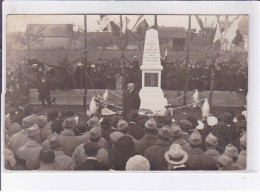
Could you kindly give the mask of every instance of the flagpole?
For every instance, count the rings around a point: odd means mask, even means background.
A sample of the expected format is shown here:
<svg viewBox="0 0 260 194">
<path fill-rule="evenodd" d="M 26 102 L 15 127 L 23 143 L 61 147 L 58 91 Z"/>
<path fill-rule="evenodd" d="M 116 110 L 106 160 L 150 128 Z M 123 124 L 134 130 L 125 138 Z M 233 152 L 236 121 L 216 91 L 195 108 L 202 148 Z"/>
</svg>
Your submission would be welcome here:
<svg viewBox="0 0 260 194">
<path fill-rule="evenodd" d="M 122 101 L 123 113 L 124 113 L 125 110 L 124 109 L 125 91 L 125 64 L 124 57 L 125 59 L 124 52 L 124 48 L 121 48 L 121 67 L 123 79 L 122 81 L 123 83 L 122 82 L 123 86 L 123 97 Z M 122 28 L 123 26 L 122 15 L 120 15 L 120 38 L 122 37 Z M 125 116 L 125 114 L 123 114 L 123 115 Z M 125 119 L 127 118 L 123 118 Z"/>
<path fill-rule="evenodd" d="M 84 56 L 85 60 L 84 61 L 86 66 L 87 64 L 87 15 L 84 15 Z M 84 88 L 83 104 L 83 110 L 86 111 L 86 103 L 87 87 L 88 87 L 86 83 L 84 84 L 85 90 Z M 86 71 L 85 66 L 84 69 L 83 67 L 84 71 Z"/>
<path fill-rule="evenodd" d="M 190 55 L 189 51 L 190 49 L 191 33 L 191 15 L 189 15 L 189 19 L 188 34 L 187 49 L 187 57 L 186 72 L 185 88 L 184 92 L 183 105 L 186 105 L 186 95 L 188 90 L 189 76 L 189 65 Z"/>
<path fill-rule="evenodd" d="M 154 24 L 156 31 L 157 29 L 157 15 L 154 15 Z"/>
</svg>

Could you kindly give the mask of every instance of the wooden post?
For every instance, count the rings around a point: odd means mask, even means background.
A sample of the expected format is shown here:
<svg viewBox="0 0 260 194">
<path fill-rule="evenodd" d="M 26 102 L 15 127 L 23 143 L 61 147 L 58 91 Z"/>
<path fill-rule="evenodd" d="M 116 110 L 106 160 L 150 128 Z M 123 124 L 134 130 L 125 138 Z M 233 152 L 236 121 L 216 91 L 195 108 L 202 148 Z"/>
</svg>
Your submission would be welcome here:
<svg viewBox="0 0 260 194">
<path fill-rule="evenodd" d="M 87 15 L 84 15 L 84 55 L 85 61 L 84 61 L 87 66 Z M 85 87 L 84 91 L 83 102 L 83 109 L 85 112 L 87 108 L 86 107 L 86 100 L 87 90 L 88 84 L 86 84 L 86 81 L 85 81 L 84 87 Z M 84 71 L 87 71 L 85 67 L 84 65 Z M 89 78 L 86 78 L 84 79 L 86 80 L 87 79 Z M 84 75 L 85 77 L 87 76 L 85 75 Z"/>
<path fill-rule="evenodd" d="M 158 24 L 157 26 L 157 15 L 154 15 L 154 26 L 157 31 Z"/>
<path fill-rule="evenodd" d="M 214 59 L 213 58 L 212 63 L 210 66 L 210 90 L 208 98 L 209 105 L 210 107 L 210 111 L 212 108 L 212 101 L 214 88 L 215 76 L 215 63 L 216 63 Z"/>
<path fill-rule="evenodd" d="M 189 53 L 190 49 L 191 33 L 191 15 L 189 15 L 189 21 L 188 34 L 187 49 L 187 58 L 186 71 L 186 75 L 185 86 L 184 95 L 186 95 L 188 90 L 189 76 L 189 63 L 190 57 Z M 183 101 L 183 105 L 186 105 L 186 96 L 184 96 Z"/>
</svg>

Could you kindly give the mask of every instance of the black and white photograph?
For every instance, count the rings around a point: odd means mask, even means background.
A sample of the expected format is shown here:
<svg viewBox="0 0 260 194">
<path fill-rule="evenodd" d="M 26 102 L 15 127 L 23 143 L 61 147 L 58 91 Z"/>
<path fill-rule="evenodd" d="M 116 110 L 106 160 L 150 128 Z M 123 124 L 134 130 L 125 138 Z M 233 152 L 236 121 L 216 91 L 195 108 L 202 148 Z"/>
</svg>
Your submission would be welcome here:
<svg viewBox="0 0 260 194">
<path fill-rule="evenodd" d="M 94 15 L 7 15 L 6 32 L 6 90 L 5 97 L 4 160 L 5 171 L 171 171 L 245 171 L 247 167 L 247 104 L 248 82 L 248 25 L 249 19 L 248 15 L 221 14 L 147 15 L 96 14 Z"/>
</svg>

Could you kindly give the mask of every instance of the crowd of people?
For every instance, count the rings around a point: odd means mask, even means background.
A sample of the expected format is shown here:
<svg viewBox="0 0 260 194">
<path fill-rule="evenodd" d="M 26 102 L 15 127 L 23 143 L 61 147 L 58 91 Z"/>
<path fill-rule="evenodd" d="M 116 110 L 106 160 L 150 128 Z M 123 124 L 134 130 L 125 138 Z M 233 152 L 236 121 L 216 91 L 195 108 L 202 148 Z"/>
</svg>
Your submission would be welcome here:
<svg viewBox="0 0 260 194">
<path fill-rule="evenodd" d="M 154 170 L 246 170 L 246 149 L 247 145 L 246 136 L 246 111 L 238 115 L 228 111 L 216 116 L 211 115 L 206 118 L 196 118 L 192 116 L 177 121 L 171 116 L 156 116 L 152 117 L 140 116 L 137 109 L 131 109 L 127 115 L 126 119 L 118 115 L 103 116 L 99 114 L 87 115 L 87 112 L 74 112 L 70 110 L 58 111 L 53 108 L 45 109 L 24 104 L 20 106 L 17 110 L 7 104 L 5 115 L 5 168 L 11 170 L 131 170 L 145 171 Z"/>
<path fill-rule="evenodd" d="M 88 63 L 87 65 L 83 65 L 83 63 L 78 63 L 75 68 L 65 68 L 67 67 L 58 68 L 53 66 L 45 67 L 43 64 L 36 60 L 32 60 L 28 62 L 23 62 L 16 71 L 7 70 L 7 88 L 11 91 L 17 91 L 26 96 L 29 88 L 38 88 L 41 75 L 45 69 L 47 73 L 47 77 L 50 81 L 53 89 L 73 89 L 77 88 L 102 89 L 112 89 L 123 90 L 123 81 L 122 68 L 119 61 L 115 60 L 108 62 L 104 62 L 99 58 L 96 64 Z M 248 67 L 231 62 L 219 62 L 215 64 L 214 77 L 215 82 L 214 86 L 214 90 L 221 91 L 237 91 L 240 89 L 247 91 Z M 162 60 L 163 69 L 162 72 L 162 89 L 169 90 L 183 90 L 185 86 L 185 80 L 187 76 L 187 64 L 186 60 L 166 61 Z M 201 91 L 208 90 L 210 89 L 211 72 L 211 66 L 205 61 L 190 61 L 189 66 L 189 90 L 197 89 Z M 133 60 L 125 63 L 125 83 L 134 83 L 139 90 L 141 87 L 141 74 L 140 65 L 136 56 L 135 56 Z M 29 78 L 29 74 L 34 75 L 33 77 Z M 29 69 L 26 72 L 25 69 Z"/>
</svg>

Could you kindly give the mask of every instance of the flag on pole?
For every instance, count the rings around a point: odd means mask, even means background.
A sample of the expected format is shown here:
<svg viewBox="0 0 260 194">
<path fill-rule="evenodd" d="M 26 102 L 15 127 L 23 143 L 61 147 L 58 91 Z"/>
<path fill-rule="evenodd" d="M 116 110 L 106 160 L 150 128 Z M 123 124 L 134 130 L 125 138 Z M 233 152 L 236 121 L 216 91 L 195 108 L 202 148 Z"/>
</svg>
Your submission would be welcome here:
<svg viewBox="0 0 260 194">
<path fill-rule="evenodd" d="M 139 32 L 137 31 L 141 28 L 149 28 L 149 26 L 146 20 L 147 19 L 142 18 L 135 26 L 132 31 L 132 32 L 136 33 L 134 32 Z"/>
<path fill-rule="evenodd" d="M 204 34 L 205 32 L 204 26 L 202 21 L 201 18 L 200 19 L 198 15 L 195 15 L 197 21 L 200 27 L 202 33 Z"/>
<path fill-rule="evenodd" d="M 240 19 L 239 16 L 238 17 L 234 19 L 231 25 L 228 29 L 227 33 L 225 34 L 225 38 L 227 41 L 232 43 L 235 38 L 237 35 L 238 28 L 238 24 Z"/>
<path fill-rule="evenodd" d="M 128 24 L 130 23 L 130 19 L 126 16 L 125 17 L 123 20 L 123 25 L 121 30 L 123 31 L 121 32 L 125 34 L 126 32 L 127 29 L 128 31 Z"/>
<path fill-rule="evenodd" d="M 164 61 L 168 60 L 167 59 L 168 52 L 167 49 L 167 45 L 166 48 L 164 55 Z"/>
<path fill-rule="evenodd" d="M 136 26 L 139 21 L 144 17 L 144 15 L 140 15 L 137 20 L 132 29 L 133 32 L 133 30 Z"/>
<path fill-rule="evenodd" d="M 214 37 L 213 42 L 214 43 L 220 39 L 221 37 L 221 33 L 220 29 L 219 24 L 220 23 L 216 22 L 216 28 L 215 26 L 216 29 Z"/>
</svg>

